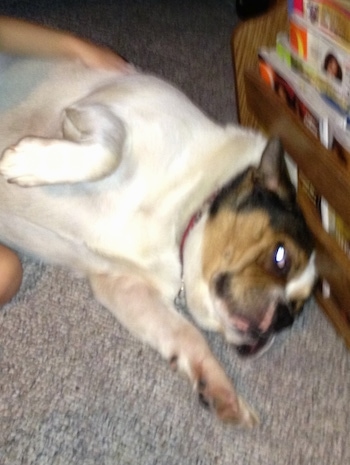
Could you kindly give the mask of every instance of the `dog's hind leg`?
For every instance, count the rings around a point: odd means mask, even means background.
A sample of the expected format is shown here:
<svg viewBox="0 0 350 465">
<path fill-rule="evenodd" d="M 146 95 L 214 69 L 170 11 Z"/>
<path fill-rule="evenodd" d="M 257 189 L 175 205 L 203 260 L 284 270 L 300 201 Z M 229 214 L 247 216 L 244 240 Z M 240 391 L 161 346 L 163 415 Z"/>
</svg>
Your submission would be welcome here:
<svg viewBox="0 0 350 465">
<path fill-rule="evenodd" d="M 78 104 L 65 109 L 62 126 L 63 139 L 52 139 L 37 137 L 26 137 L 4 151 L 0 164 L 0 173 L 10 182 L 23 186 L 31 186 L 62 183 L 73 183 L 98 180 L 107 176 L 117 169 L 122 157 L 126 134 L 123 123 L 105 106 L 97 104 Z"/>
<path fill-rule="evenodd" d="M 170 305 L 163 302 L 159 292 L 143 279 L 132 276 L 125 276 L 113 277 L 109 275 L 95 275 L 90 278 L 91 286 L 97 299 L 116 316 L 121 323 L 137 337 L 154 348 L 168 361 L 173 369 L 177 369 L 187 376 L 196 390 L 202 403 L 214 411 L 221 420 L 246 427 L 253 427 L 257 422 L 257 416 L 236 393 L 232 385 L 219 363 L 215 358 L 201 333 Z"/>
</svg>

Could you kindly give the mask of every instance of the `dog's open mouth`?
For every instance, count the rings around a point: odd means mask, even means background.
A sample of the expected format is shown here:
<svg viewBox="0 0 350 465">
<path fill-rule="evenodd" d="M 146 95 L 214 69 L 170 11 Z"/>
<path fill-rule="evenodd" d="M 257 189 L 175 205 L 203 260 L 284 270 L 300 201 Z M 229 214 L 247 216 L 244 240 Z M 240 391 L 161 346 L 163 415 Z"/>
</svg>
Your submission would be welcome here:
<svg viewBox="0 0 350 465">
<path fill-rule="evenodd" d="M 266 352 L 270 348 L 274 341 L 275 336 L 270 333 L 265 335 L 260 336 L 257 340 L 249 344 L 244 344 L 236 347 L 238 354 L 243 357 L 259 356 Z"/>
<path fill-rule="evenodd" d="M 294 323 L 294 316 L 288 306 L 286 305 L 279 304 L 276 309 L 272 324 L 268 330 L 263 333 L 252 332 L 254 335 L 249 342 L 236 346 L 237 351 L 242 357 L 259 356 L 266 352 L 271 346 L 275 338 L 275 334 L 280 332 Z"/>
</svg>

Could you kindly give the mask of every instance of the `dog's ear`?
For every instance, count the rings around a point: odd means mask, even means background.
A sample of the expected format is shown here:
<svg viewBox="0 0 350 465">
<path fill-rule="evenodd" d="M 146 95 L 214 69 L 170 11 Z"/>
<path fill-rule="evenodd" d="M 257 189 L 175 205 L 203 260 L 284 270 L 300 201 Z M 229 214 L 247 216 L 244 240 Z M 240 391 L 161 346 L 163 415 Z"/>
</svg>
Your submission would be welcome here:
<svg viewBox="0 0 350 465">
<path fill-rule="evenodd" d="M 284 156 L 284 150 L 280 140 L 277 138 L 271 138 L 267 143 L 261 158 L 260 164 L 258 168 L 258 176 L 259 180 L 266 189 L 276 193 L 279 197 L 288 202 L 294 202 L 296 194 L 295 189 L 291 181 Z"/>
</svg>

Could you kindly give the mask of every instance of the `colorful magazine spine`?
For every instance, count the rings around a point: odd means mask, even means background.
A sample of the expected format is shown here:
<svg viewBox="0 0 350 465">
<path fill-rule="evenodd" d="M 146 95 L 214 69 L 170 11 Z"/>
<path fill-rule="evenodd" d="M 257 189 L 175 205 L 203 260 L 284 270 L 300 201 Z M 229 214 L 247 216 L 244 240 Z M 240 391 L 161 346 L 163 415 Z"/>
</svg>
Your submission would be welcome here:
<svg viewBox="0 0 350 465">
<path fill-rule="evenodd" d="M 303 6 L 304 0 L 288 0 L 288 14 L 291 15 L 292 13 L 297 12 L 302 13 L 303 11 Z"/>
</svg>

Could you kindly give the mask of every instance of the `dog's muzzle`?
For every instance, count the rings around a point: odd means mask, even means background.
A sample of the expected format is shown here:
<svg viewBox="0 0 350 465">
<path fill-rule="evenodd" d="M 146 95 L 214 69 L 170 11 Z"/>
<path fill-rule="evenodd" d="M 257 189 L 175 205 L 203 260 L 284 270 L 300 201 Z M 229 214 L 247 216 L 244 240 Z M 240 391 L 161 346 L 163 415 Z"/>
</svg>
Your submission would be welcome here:
<svg viewBox="0 0 350 465">
<path fill-rule="evenodd" d="M 248 331 L 252 341 L 251 343 L 241 345 L 236 348 L 239 355 L 246 357 L 256 355 L 266 351 L 272 344 L 274 339 L 275 334 L 292 325 L 295 320 L 290 307 L 285 304 L 279 304 L 276 309 L 273 321 L 269 329 L 264 333 L 253 327 Z"/>
</svg>

